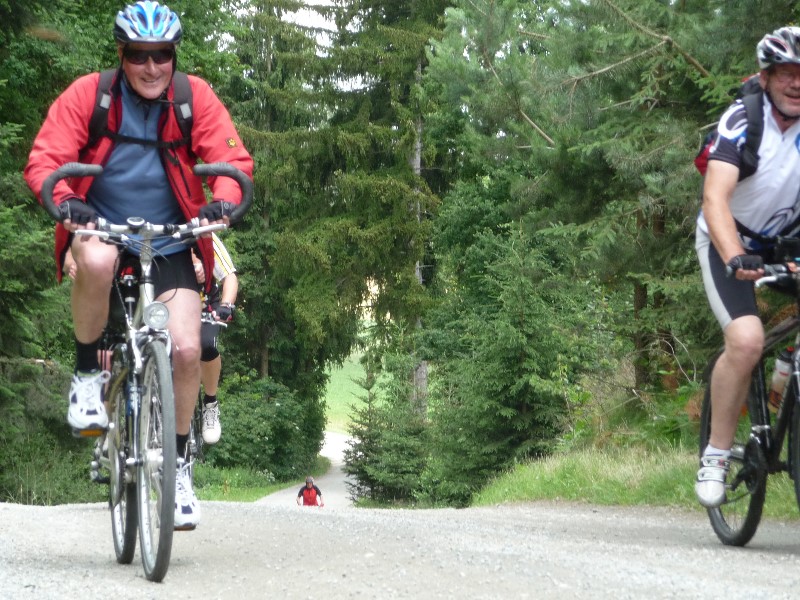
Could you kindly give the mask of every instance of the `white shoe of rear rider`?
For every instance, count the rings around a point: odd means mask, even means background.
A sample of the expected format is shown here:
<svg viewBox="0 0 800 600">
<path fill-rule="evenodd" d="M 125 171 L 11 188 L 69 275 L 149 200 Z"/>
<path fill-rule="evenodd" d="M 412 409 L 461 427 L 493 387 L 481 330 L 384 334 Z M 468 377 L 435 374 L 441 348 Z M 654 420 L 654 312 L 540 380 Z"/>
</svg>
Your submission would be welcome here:
<svg viewBox="0 0 800 600">
<path fill-rule="evenodd" d="M 103 389 L 111 374 L 107 371 L 97 371 L 90 373 L 77 373 L 73 375 L 69 398 L 69 406 L 67 420 L 70 426 L 76 430 L 99 429 L 106 429 L 108 425 L 108 418 L 103 403 Z"/>
<path fill-rule="evenodd" d="M 221 425 L 219 417 L 219 406 L 218 401 L 203 406 L 202 436 L 205 443 L 210 445 L 218 442 L 221 435 Z"/>
<path fill-rule="evenodd" d="M 190 464 L 179 458 L 176 479 L 175 507 L 174 524 L 174 529 L 185 530 L 194 529 L 200 521 L 200 509 L 198 500 L 193 489 L 190 468 Z"/>
<path fill-rule="evenodd" d="M 730 466 L 730 461 L 721 456 L 711 455 L 702 457 L 697 475 L 695 486 L 695 492 L 701 505 L 707 508 L 717 508 L 726 500 L 726 479 Z"/>
</svg>

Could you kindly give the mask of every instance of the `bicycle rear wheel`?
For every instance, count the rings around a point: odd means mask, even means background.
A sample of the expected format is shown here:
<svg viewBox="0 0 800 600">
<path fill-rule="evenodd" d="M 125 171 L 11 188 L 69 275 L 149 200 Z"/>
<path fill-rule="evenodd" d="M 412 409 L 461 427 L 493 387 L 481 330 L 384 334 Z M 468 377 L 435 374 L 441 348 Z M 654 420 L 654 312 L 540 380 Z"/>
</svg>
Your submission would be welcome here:
<svg viewBox="0 0 800 600">
<path fill-rule="evenodd" d="M 175 411 L 171 367 L 164 342 L 156 340 L 146 344 L 143 354 L 143 365 L 139 436 L 140 463 L 137 470 L 140 547 L 146 579 L 160 582 L 166 574 L 170 561 L 174 521 L 175 483 L 177 465 L 175 427 Z"/>
<path fill-rule="evenodd" d="M 726 545 L 743 546 L 751 540 L 759 524 L 765 499 L 767 470 L 766 459 L 760 445 L 750 434 L 753 425 L 762 425 L 757 408 L 759 401 L 758 388 L 764 389 L 763 362 L 754 370 L 747 400 L 747 410 L 743 410 L 740 414 L 730 459 L 731 466 L 726 486 L 726 500 L 720 507 L 706 509 L 713 529 L 720 540 Z M 710 384 L 706 386 L 701 413 L 700 456 L 707 445 L 710 434 L 712 408 L 710 398 Z M 710 375 L 718 357 L 714 357 L 707 371 Z"/>
<path fill-rule="evenodd" d="M 117 562 L 123 564 L 130 564 L 133 559 L 136 545 L 137 515 L 136 486 L 130 476 L 126 477 L 126 459 L 128 455 L 128 441 L 129 437 L 127 411 L 128 404 L 125 389 L 127 370 L 124 353 L 119 349 L 115 351 L 112 369 L 112 375 L 107 396 L 110 425 L 107 433 L 109 466 L 109 499 L 111 511 L 112 531 Z"/>
<path fill-rule="evenodd" d="M 789 428 L 789 437 L 788 468 L 790 475 L 793 480 L 796 498 L 800 507 L 800 410 L 798 410 L 798 388 L 796 383 L 793 378 L 789 383 L 792 387 L 786 396 L 784 410 L 792 410 Z"/>
</svg>

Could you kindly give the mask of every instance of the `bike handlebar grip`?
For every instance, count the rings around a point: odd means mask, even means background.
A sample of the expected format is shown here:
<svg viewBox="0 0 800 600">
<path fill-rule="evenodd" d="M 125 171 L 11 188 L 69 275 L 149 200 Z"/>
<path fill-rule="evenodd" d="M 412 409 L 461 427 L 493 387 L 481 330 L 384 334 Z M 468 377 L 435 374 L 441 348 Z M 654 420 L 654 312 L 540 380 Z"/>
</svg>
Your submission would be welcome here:
<svg viewBox="0 0 800 600">
<path fill-rule="evenodd" d="M 79 163 L 75 162 L 65 164 L 51 173 L 44 181 L 40 194 L 44 208 L 53 219 L 58 222 L 62 220 L 60 212 L 53 199 L 53 192 L 56 185 L 60 180 L 73 177 L 81 177 L 96 176 L 102 173 L 103 169 L 101 165 Z"/>
<path fill-rule="evenodd" d="M 229 217 L 232 224 L 240 221 L 249 209 L 252 202 L 253 194 L 253 182 L 244 172 L 228 163 L 222 162 L 216 163 L 194 165 L 193 171 L 196 175 L 204 177 L 211 176 L 224 176 L 234 179 L 239 186 L 242 192 L 242 198 L 240 204 L 236 206 Z"/>
</svg>

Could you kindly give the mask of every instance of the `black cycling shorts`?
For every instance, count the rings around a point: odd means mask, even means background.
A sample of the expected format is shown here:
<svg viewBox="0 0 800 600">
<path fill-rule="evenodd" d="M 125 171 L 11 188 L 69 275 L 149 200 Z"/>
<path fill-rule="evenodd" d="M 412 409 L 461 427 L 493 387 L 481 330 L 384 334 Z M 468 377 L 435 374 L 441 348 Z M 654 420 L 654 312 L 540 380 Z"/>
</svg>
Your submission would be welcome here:
<svg viewBox="0 0 800 600">
<path fill-rule="evenodd" d="M 753 281 L 740 280 L 726 275 L 726 267 L 708 235 L 698 228 L 696 234 L 696 249 L 701 268 L 702 276 L 705 289 L 711 309 L 723 329 L 733 320 L 745 316 L 760 316 L 756 303 L 755 290 Z"/>
<path fill-rule="evenodd" d="M 198 286 L 197 279 L 192 260 L 191 251 L 187 250 L 165 256 L 158 256 L 154 257 L 151 273 L 154 281 L 154 288 L 156 297 L 167 291 L 177 289 L 190 289 L 197 292 Z M 138 274 L 140 267 L 138 257 L 123 251 L 120 255 L 120 270 L 128 266 L 132 266 Z"/>
</svg>

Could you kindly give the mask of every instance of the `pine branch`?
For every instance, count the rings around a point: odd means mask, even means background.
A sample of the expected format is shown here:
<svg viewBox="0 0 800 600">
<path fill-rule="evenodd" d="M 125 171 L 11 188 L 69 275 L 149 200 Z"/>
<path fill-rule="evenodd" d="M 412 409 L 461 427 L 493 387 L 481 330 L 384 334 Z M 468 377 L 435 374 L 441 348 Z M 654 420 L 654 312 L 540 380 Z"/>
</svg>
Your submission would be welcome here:
<svg viewBox="0 0 800 600">
<path fill-rule="evenodd" d="M 583 80 L 599 76 L 615 69 L 629 62 L 637 60 L 649 54 L 653 53 L 661 47 L 668 43 L 667 41 L 661 41 L 658 44 L 639 53 L 628 57 L 620 61 L 593 72 L 571 78 L 564 81 L 564 85 L 572 83 L 573 88 Z"/>
<path fill-rule="evenodd" d="M 554 140 L 545 133 L 524 111 L 517 101 L 506 91 L 507 96 L 516 107 L 518 114 L 543 138 L 544 138 L 551 147 L 555 146 Z M 483 55 L 494 77 L 501 87 L 502 89 L 506 90 L 506 86 L 499 76 L 495 69 L 491 59 L 484 48 Z"/>
<path fill-rule="evenodd" d="M 623 19 L 627 22 L 635 29 L 651 37 L 658 39 L 674 48 L 687 62 L 693 66 L 706 78 L 711 75 L 700 63 L 669 36 L 661 35 L 641 24 L 635 21 L 630 17 L 610 0 L 601 0 Z"/>
<path fill-rule="evenodd" d="M 551 39 L 551 36 L 544 34 L 537 33 L 524 30 L 520 29 L 519 32 L 521 35 L 526 36 L 530 38 L 546 41 Z"/>
</svg>

